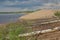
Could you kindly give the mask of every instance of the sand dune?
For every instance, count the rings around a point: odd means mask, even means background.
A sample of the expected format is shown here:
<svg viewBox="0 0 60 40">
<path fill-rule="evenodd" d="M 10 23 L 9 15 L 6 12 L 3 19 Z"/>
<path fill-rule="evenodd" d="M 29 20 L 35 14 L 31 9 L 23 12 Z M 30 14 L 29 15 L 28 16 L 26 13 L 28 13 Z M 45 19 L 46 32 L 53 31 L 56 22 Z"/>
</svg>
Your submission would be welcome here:
<svg viewBox="0 0 60 40">
<path fill-rule="evenodd" d="M 37 11 L 24 16 L 23 16 L 18 19 L 28 20 L 39 19 L 50 18 L 54 17 L 55 15 L 54 16 L 55 10 L 39 10 L 41 11 Z"/>
</svg>

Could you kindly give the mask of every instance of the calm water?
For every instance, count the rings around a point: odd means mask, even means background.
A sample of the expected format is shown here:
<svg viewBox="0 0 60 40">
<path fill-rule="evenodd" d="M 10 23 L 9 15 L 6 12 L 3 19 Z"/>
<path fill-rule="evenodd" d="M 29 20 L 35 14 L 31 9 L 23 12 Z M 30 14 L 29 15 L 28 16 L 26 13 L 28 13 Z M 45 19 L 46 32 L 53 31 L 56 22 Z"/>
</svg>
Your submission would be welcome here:
<svg viewBox="0 0 60 40">
<path fill-rule="evenodd" d="M 23 16 L 25 14 L 0 14 L 0 24 L 8 23 L 12 22 L 16 22 L 17 21 L 19 17 Z"/>
</svg>

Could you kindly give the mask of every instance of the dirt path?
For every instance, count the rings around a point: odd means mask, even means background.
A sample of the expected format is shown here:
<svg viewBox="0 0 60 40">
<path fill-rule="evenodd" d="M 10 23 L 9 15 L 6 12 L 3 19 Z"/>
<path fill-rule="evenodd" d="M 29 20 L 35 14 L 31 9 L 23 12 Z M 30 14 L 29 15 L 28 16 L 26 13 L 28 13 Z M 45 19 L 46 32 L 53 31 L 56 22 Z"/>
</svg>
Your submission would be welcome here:
<svg viewBox="0 0 60 40">
<path fill-rule="evenodd" d="M 37 39 L 38 40 L 60 40 L 60 31 L 56 31 L 56 32 L 47 33 L 39 36 Z"/>
</svg>

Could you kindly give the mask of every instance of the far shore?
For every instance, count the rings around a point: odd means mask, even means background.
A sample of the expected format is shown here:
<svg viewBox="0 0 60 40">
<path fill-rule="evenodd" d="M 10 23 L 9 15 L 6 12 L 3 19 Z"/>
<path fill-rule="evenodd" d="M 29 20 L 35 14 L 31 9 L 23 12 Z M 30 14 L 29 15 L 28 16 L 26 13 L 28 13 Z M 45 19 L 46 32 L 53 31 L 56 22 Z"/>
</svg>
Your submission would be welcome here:
<svg viewBox="0 0 60 40">
<path fill-rule="evenodd" d="M 35 11 L 21 11 L 19 12 L 0 12 L 0 14 L 14 14 L 25 13 L 31 13 Z"/>
</svg>

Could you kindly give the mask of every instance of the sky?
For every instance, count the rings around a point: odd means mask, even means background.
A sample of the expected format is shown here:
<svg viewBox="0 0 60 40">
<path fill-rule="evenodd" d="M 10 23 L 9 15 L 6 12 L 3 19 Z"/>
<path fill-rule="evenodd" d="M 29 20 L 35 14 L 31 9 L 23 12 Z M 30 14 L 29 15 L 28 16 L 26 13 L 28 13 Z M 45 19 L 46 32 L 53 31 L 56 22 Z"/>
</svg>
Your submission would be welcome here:
<svg viewBox="0 0 60 40">
<path fill-rule="evenodd" d="M 8 12 L 17 11 L 21 11 L 34 10 L 41 9 L 45 7 L 48 8 L 53 6 L 51 5 L 57 6 L 55 5 L 60 6 L 60 0 L 0 0 L 0 12 Z M 57 2 L 58 4 L 59 5 L 56 4 Z"/>
</svg>

